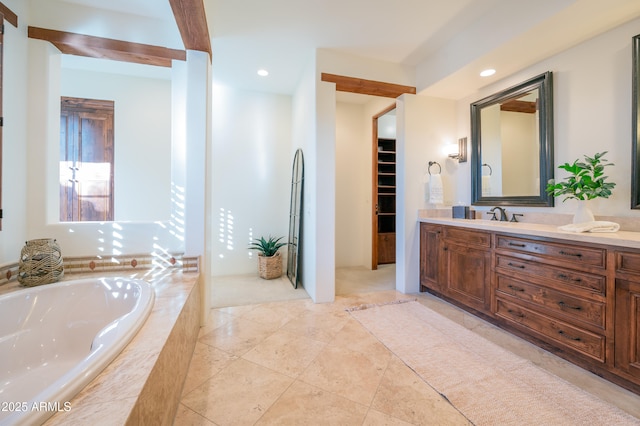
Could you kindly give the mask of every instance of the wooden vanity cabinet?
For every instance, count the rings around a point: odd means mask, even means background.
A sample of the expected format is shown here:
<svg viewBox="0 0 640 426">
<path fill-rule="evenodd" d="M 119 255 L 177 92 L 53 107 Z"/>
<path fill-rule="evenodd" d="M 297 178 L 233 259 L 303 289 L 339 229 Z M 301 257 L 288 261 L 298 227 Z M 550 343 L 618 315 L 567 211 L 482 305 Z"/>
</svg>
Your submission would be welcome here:
<svg viewBox="0 0 640 426">
<path fill-rule="evenodd" d="M 429 289 L 438 294 L 483 313 L 490 312 L 491 246 L 491 234 L 486 232 L 446 226 L 440 226 L 421 223 L 421 287 L 423 291 Z"/>
<path fill-rule="evenodd" d="M 615 367 L 621 375 L 640 383 L 640 253 L 617 251 L 615 255 L 616 262 L 615 323 Z"/>
</svg>

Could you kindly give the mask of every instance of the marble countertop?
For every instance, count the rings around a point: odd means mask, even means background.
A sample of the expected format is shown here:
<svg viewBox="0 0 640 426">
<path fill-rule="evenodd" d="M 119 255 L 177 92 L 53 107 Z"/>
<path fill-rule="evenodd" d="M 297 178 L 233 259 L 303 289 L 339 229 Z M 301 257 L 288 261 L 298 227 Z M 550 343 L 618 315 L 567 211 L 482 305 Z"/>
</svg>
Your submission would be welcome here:
<svg viewBox="0 0 640 426">
<path fill-rule="evenodd" d="M 591 243 L 631 248 L 640 248 L 640 232 L 620 231 L 609 233 L 581 232 L 583 233 L 570 232 L 559 230 L 557 225 L 517 222 L 505 222 L 477 219 L 456 219 L 444 217 L 421 217 L 417 218 L 419 222 L 457 226 L 481 230 L 485 230 L 515 235 L 536 236 L 546 237 L 586 243 Z"/>
</svg>

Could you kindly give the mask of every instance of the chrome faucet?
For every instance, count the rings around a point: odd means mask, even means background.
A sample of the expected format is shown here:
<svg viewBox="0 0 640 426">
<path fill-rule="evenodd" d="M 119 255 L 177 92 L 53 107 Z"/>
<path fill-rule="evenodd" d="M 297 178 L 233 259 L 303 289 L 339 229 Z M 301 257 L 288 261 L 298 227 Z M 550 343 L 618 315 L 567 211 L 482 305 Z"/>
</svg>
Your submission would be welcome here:
<svg viewBox="0 0 640 426">
<path fill-rule="evenodd" d="M 508 221 L 507 217 L 506 212 L 502 207 L 496 206 L 491 209 L 488 213 L 489 215 L 489 213 L 493 214 L 491 220 L 498 220 L 496 217 L 496 211 L 497 209 L 500 213 L 500 221 Z"/>
</svg>

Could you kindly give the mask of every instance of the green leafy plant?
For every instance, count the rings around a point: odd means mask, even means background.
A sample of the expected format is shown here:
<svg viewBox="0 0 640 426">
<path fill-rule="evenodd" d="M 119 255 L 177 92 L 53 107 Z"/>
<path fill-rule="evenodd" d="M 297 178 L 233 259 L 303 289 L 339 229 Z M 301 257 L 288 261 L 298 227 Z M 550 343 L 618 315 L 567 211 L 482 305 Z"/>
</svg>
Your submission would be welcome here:
<svg viewBox="0 0 640 426">
<path fill-rule="evenodd" d="M 566 163 L 557 167 L 566 171 L 571 174 L 561 182 L 549 181 L 546 188 L 546 192 L 554 197 L 565 196 L 564 201 L 568 199 L 589 200 L 600 197 L 607 198 L 612 194 L 612 190 L 616 184 L 611 182 L 606 182 L 607 176 L 603 175 L 605 167 L 615 165 L 612 163 L 608 163 L 604 156 L 607 151 L 601 153 L 597 153 L 592 157 L 584 156 L 585 162 L 580 162 L 576 159 L 572 164 Z"/>
<path fill-rule="evenodd" d="M 276 238 L 269 236 L 268 241 L 263 237 L 254 240 L 254 242 L 249 245 L 249 249 L 255 250 L 259 251 L 261 255 L 268 257 L 275 255 L 280 247 L 288 245 L 284 242 L 279 242 L 283 237 Z"/>
</svg>

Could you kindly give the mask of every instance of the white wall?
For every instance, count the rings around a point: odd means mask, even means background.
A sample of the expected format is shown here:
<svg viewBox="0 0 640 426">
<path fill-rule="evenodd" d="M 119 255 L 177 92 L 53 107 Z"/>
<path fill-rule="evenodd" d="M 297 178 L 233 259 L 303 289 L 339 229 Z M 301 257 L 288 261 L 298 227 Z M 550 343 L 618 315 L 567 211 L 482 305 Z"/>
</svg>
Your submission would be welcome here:
<svg viewBox="0 0 640 426">
<path fill-rule="evenodd" d="M 419 292 L 419 229 L 417 220 L 418 210 L 430 207 L 424 198 L 424 175 L 427 171 L 429 161 L 437 161 L 442 167 L 442 177 L 446 201 L 451 191 L 451 187 L 459 172 L 459 164 L 455 161 L 447 158 L 443 151 L 443 147 L 457 139 L 454 133 L 455 101 L 406 94 L 397 99 L 397 184 L 396 251 L 396 289 L 404 293 Z"/>
<path fill-rule="evenodd" d="M 335 127 L 336 101 L 335 84 L 318 81 L 320 76 L 316 72 L 316 111 L 315 118 L 317 123 L 315 128 L 316 160 L 315 194 L 316 218 L 315 240 L 307 242 L 316 244 L 316 273 L 315 277 L 316 283 L 315 295 L 311 296 L 315 302 L 332 302 L 335 297 L 335 229 L 336 171 L 335 167 L 336 155 Z"/>
<path fill-rule="evenodd" d="M 27 141 L 28 75 L 28 58 L 26 18 L 27 14 L 27 4 L 22 0 L 3 0 L 3 3 L 19 16 L 17 29 L 5 20 L 3 80 L 3 105 L 4 125 L 2 129 L 2 206 L 3 210 L 2 229 L 0 233 L 0 264 L 17 262 L 22 247 L 27 237 L 27 182 L 28 178 L 27 153 L 28 145 Z"/>
<path fill-rule="evenodd" d="M 29 70 L 28 153 L 27 157 L 29 165 L 28 184 L 29 197 L 27 201 L 27 239 L 42 238 L 57 238 L 65 256 L 112 255 L 163 252 L 184 252 L 184 224 L 174 220 L 163 222 L 121 222 L 99 223 L 95 222 L 75 223 L 58 223 L 58 172 L 61 56 L 58 50 L 48 43 L 43 41 L 30 39 L 28 43 L 29 51 Z M 164 169 L 165 176 L 171 176 L 171 167 Z M 172 204 L 172 209 L 178 208 L 178 200 Z M 189 165 L 183 162 L 182 166 L 188 169 Z M 184 221 L 184 216 L 176 219 Z"/>
<path fill-rule="evenodd" d="M 370 252 L 368 258 L 365 249 L 371 234 L 371 213 L 370 206 L 372 178 L 371 170 L 372 144 L 371 138 L 366 138 L 367 130 L 371 128 L 371 116 L 368 117 L 368 128 L 364 104 L 338 103 L 336 109 L 336 239 L 335 257 L 336 267 L 364 266 L 370 263 Z"/>
<path fill-rule="evenodd" d="M 128 75 L 96 72 L 78 69 L 64 68 L 64 55 L 62 61 L 60 93 L 63 96 L 114 101 L 114 217 L 116 221 L 148 221 L 169 220 L 171 213 L 171 174 L 166 172 L 171 169 L 171 80 L 167 80 L 137 77 Z"/>
<path fill-rule="evenodd" d="M 288 240 L 289 207 L 292 165 L 292 100 L 290 96 L 240 90 L 214 85 L 212 109 L 212 165 L 211 169 L 212 189 L 212 272 L 214 276 L 255 273 L 257 269 L 257 252 L 247 248 L 254 238 L 273 236 L 282 238 L 282 243 Z M 286 265 L 286 248 L 280 250 Z"/>
<path fill-rule="evenodd" d="M 554 157 L 556 179 L 562 179 L 566 174 L 556 166 L 599 152 L 608 151 L 606 158 L 616 165 L 607 169 L 610 179 L 617 184 L 611 198 L 593 200 L 591 207 L 595 215 L 639 217 L 640 211 L 630 210 L 631 170 L 631 82 L 632 61 L 631 38 L 640 32 L 640 20 L 634 20 L 552 57 L 548 58 L 497 83 L 471 94 L 457 102 L 457 126 L 459 135 L 470 135 L 469 104 L 489 95 L 547 71 L 553 71 L 554 87 L 554 136 L 555 152 Z M 573 201 L 562 202 L 560 197 L 553 208 L 509 208 L 510 211 L 557 213 L 572 214 L 576 207 Z M 470 170 L 465 167 L 456 176 L 458 182 L 455 197 L 470 203 Z"/>
<path fill-rule="evenodd" d="M 316 121 L 316 76 L 315 63 L 315 57 L 309 59 L 308 64 L 292 98 L 292 138 L 293 144 L 290 158 L 292 158 L 296 149 L 302 149 L 304 157 L 304 174 L 301 237 L 302 243 L 300 247 L 302 261 L 299 273 L 302 277 L 302 284 L 312 300 L 317 301 L 318 286 L 317 275 L 317 246 L 316 242 L 317 234 L 317 208 L 316 185 L 318 170 L 317 164 Z"/>
</svg>

